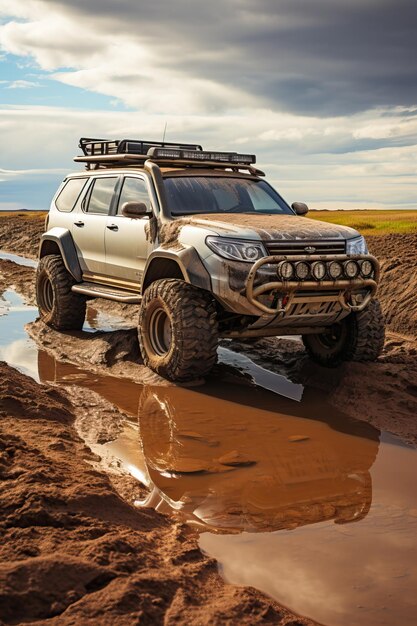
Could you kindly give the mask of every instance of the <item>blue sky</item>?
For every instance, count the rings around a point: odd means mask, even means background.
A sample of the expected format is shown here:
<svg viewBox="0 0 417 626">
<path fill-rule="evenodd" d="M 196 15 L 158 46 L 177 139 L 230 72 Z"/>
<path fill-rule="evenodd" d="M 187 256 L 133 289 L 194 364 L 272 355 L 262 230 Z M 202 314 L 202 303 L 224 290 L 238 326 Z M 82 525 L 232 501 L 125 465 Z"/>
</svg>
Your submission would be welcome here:
<svg viewBox="0 0 417 626">
<path fill-rule="evenodd" d="M 61 178 L 76 167 L 72 162 L 80 136 L 160 138 L 167 121 L 167 139 L 200 142 L 204 147 L 255 152 L 269 179 L 289 201 L 302 200 L 314 208 L 416 208 L 417 145 L 417 89 L 414 36 L 417 19 L 414 4 L 405 0 L 352 0 L 348 1 L 250 0 L 211 1 L 157 0 L 147 3 L 130 0 L 27 0 L 23 3 L 0 0 L 0 122 L 3 144 L 0 160 L 0 208 L 46 208 Z"/>
</svg>

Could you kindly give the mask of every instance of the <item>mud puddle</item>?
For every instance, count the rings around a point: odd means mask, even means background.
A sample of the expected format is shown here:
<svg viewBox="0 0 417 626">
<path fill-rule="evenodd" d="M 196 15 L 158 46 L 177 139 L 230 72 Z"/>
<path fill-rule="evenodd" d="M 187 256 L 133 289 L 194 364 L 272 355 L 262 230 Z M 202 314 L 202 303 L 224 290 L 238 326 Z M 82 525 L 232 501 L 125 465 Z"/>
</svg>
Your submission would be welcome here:
<svg viewBox="0 0 417 626">
<path fill-rule="evenodd" d="M 120 378 L 97 375 L 54 359 L 51 355 L 37 349 L 32 341 L 30 353 L 23 350 L 14 359 L 14 366 L 31 369 L 40 381 L 92 389 L 127 415 L 113 441 L 94 444 L 109 467 L 127 471 L 149 487 L 150 495 L 137 506 L 152 506 L 161 511 L 178 511 L 200 531 L 200 547 L 218 560 L 223 576 L 230 582 L 255 586 L 296 611 L 329 625 L 373 625 L 414 623 L 415 616 L 417 504 L 415 486 L 417 459 L 415 450 L 364 422 L 353 420 L 327 404 L 324 394 L 289 383 L 281 396 L 265 390 L 214 379 L 197 388 L 145 386 Z M 26 340 L 22 325 L 36 317 L 36 309 L 26 309 L 12 291 L 3 294 L 6 315 L 0 316 L 1 357 L 9 362 L 13 341 Z M 229 359 L 228 367 L 239 367 L 240 355 L 222 353 L 222 359 Z M 245 356 L 240 363 L 242 371 L 252 368 Z M 88 326 L 100 326 L 99 317 Z"/>
<path fill-rule="evenodd" d="M 0 250 L 0 260 L 6 260 L 11 261 L 17 264 L 22 266 L 36 268 L 39 263 L 35 260 L 29 259 L 29 258 L 18 255 L 13 254 Z"/>
</svg>

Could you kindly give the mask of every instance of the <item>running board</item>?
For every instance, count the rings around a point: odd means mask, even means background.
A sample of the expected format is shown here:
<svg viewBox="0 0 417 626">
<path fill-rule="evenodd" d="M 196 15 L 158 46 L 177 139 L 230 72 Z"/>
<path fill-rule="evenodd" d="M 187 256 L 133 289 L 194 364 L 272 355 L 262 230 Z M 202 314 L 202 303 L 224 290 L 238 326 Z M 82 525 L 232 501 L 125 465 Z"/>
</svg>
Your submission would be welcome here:
<svg viewBox="0 0 417 626">
<path fill-rule="evenodd" d="M 110 300 L 126 303 L 140 303 L 142 297 L 137 293 L 119 289 L 112 287 L 103 285 L 99 285 L 95 283 L 84 282 L 74 285 L 71 291 L 92 297 L 101 297 Z"/>
</svg>

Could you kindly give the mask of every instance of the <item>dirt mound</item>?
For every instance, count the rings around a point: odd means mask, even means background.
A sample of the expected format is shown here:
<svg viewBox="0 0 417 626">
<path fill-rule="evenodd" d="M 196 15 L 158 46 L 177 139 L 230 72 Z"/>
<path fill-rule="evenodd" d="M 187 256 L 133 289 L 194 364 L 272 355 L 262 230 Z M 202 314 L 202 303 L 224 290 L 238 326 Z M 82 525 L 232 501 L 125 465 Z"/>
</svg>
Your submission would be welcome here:
<svg viewBox="0 0 417 626">
<path fill-rule="evenodd" d="M 36 259 L 38 255 L 38 249 L 41 235 L 44 231 L 46 212 L 34 212 L 16 213 L 6 213 L 0 216 L 0 249 L 7 250 L 12 253 L 25 256 L 29 258 Z"/>
<path fill-rule="evenodd" d="M 392 234 L 384 236 L 368 237 L 368 245 L 370 250 L 379 260 L 381 264 L 382 278 L 379 288 L 378 293 L 386 319 L 389 328 L 398 332 L 411 335 L 417 335 L 417 292 L 416 288 L 417 280 L 417 233 L 413 234 Z"/>
<path fill-rule="evenodd" d="M 73 408 L 66 396 L 53 388 L 40 385 L 0 362 L 1 429 L 0 434 L 0 476 L 2 483 L 0 499 L 0 620 L 4 623 L 29 622 L 59 624 L 151 624 L 174 623 L 222 624 L 227 623 L 254 624 L 313 624 L 308 620 L 297 618 L 288 611 L 251 588 L 239 588 L 224 584 L 217 572 L 216 562 L 199 552 L 193 532 L 183 524 L 149 509 L 137 510 L 122 500 L 113 489 L 108 477 L 94 469 L 87 461 L 95 459 L 73 430 Z"/>
<path fill-rule="evenodd" d="M 23 296 L 27 304 L 36 304 L 35 289 L 35 276 L 33 268 L 18 265 L 12 261 L 0 259 L 0 290 L 4 290 L 8 288 L 14 288 Z"/>
</svg>

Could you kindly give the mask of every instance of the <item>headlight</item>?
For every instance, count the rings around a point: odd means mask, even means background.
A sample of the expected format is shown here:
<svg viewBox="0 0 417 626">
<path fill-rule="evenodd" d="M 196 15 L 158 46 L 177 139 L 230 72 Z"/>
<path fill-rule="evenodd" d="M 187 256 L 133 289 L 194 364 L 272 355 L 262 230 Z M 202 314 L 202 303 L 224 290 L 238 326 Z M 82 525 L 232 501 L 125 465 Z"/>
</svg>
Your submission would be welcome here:
<svg viewBox="0 0 417 626">
<path fill-rule="evenodd" d="M 308 276 L 310 271 L 309 265 L 306 263 L 301 261 L 296 263 L 295 268 L 296 277 L 301 280 L 305 280 Z"/>
<path fill-rule="evenodd" d="M 292 264 L 290 262 L 286 261 L 281 261 L 283 262 L 280 262 L 277 269 L 277 273 L 279 277 L 282 280 L 286 281 L 290 280 L 293 276 L 294 272 L 294 268 Z"/>
<path fill-rule="evenodd" d="M 359 273 L 360 269 L 358 263 L 355 261 L 351 260 L 344 262 L 344 268 L 345 274 L 349 279 L 353 279 L 357 277 Z"/>
<path fill-rule="evenodd" d="M 317 280 L 323 280 L 326 274 L 326 266 L 323 262 L 319 261 L 312 263 L 312 273 L 313 277 Z"/>
<path fill-rule="evenodd" d="M 255 262 L 266 255 L 266 250 L 262 244 L 257 242 L 228 239 L 221 237 L 206 237 L 206 243 L 211 250 L 223 258 L 248 262 Z"/>
<path fill-rule="evenodd" d="M 333 280 L 337 280 L 341 276 L 343 272 L 343 268 L 341 264 L 339 262 L 333 261 L 328 264 L 328 272 L 330 276 Z"/>
<path fill-rule="evenodd" d="M 363 260 L 361 264 L 361 273 L 363 277 L 367 278 L 371 276 L 374 270 L 373 265 L 369 260 Z"/>
<path fill-rule="evenodd" d="M 365 237 L 362 236 L 347 240 L 346 253 L 349 254 L 368 254 L 368 249 L 364 238 Z"/>
</svg>

